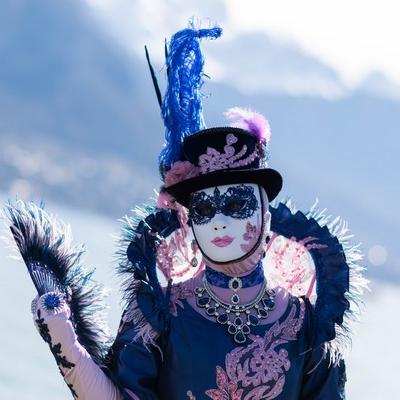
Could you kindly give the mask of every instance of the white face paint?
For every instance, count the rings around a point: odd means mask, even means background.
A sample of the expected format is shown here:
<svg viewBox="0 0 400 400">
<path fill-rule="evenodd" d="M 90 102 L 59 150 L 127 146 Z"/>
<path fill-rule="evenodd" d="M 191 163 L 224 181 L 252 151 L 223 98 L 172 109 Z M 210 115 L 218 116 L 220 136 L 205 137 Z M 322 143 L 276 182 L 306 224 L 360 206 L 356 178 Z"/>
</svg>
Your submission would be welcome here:
<svg viewBox="0 0 400 400">
<path fill-rule="evenodd" d="M 212 261 L 219 262 L 229 262 L 240 259 L 253 250 L 258 243 L 263 230 L 262 221 L 263 207 L 259 187 L 255 184 L 233 184 L 207 188 L 194 193 L 189 211 L 189 215 L 192 225 L 192 229 L 198 245 L 203 254 Z"/>
</svg>

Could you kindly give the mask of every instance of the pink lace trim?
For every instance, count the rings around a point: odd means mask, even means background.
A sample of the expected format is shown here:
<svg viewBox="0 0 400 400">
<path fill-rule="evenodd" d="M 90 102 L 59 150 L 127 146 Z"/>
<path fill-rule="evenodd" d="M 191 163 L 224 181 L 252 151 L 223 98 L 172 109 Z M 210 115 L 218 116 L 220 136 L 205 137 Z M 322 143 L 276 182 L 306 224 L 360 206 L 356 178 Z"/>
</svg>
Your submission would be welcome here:
<svg viewBox="0 0 400 400">
<path fill-rule="evenodd" d="M 252 163 L 256 159 L 258 151 L 257 147 L 250 155 L 243 159 L 241 159 L 245 154 L 247 150 L 247 146 L 245 144 L 237 154 L 235 154 L 235 149 L 232 145 L 238 141 L 237 137 L 231 133 L 226 136 L 226 144 L 224 147 L 224 153 L 221 153 L 214 148 L 208 147 L 206 153 L 199 156 L 199 165 L 201 174 L 204 174 L 218 170 L 230 168 L 236 168 L 241 166 L 245 166 Z"/>
<path fill-rule="evenodd" d="M 189 242 L 188 240 L 190 229 L 187 223 L 188 219 L 187 212 L 183 206 L 176 204 L 176 208 L 178 212 L 178 217 L 181 228 L 176 230 L 168 239 L 161 239 L 157 249 L 157 254 L 156 258 L 157 262 L 157 267 L 164 276 L 166 280 L 177 278 L 188 279 L 194 276 L 204 268 L 204 262 L 199 262 L 197 267 L 193 268 L 192 260 L 196 257 L 199 250 L 198 247 L 193 245 L 194 242 Z"/>
<path fill-rule="evenodd" d="M 268 276 L 274 285 L 283 287 L 295 296 L 299 296 L 306 295 L 309 299 L 312 295 L 315 288 L 315 269 L 310 256 L 309 251 L 315 248 L 324 248 L 328 245 L 314 242 L 316 238 L 310 236 L 300 240 L 293 236 L 289 239 L 273 233 L 269 242 L 267 250 L 267 261 L 270 268 L 268 272 Z"/>
<path fill-rule="evenodd" d="M 305 309 L 304 302 L 300 299 L 300 309 L 299 316 L 295 318 L 297 309 L 296 304 L 292 304 L 288 317 L 281 324 L 278 320 L 262 337 L 251 335 L 252 343 L 246 347 L 238 347 L 226 355 L 225 364 L 225 369 L 219 366 L 216 367 L 216 379 L 217 389 L 206 390 L 206 395 L 213 400 L 243 400 L 274 399 L 282 393 L 285 382 L 285 375 L 291 366 L 287 349 L 278 346 L 297 339 L 297 335 L 303 324 Z M 190 390 L 187 394 L 190 400 L 197 400 Z"/>
</svg>

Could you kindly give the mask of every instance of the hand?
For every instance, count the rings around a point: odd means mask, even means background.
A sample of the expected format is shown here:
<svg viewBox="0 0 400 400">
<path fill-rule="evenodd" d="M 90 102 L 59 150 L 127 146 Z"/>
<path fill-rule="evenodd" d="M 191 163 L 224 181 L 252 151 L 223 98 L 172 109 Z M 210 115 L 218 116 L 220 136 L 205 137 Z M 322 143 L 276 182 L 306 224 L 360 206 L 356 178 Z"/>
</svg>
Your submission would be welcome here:
<svg viewBox="0 0 400 400">
<path fill-rule="evenodd" d="M 44 341 L 48 344 L 57 364 L 64 372 L 74 367 L 79 357 L 79 352 L 77 338 L 71 322 L 71 310 L 66 302 L 63 294 L 54 292 L 50 292 L 41 296 L 37 296 L 32 303 L 32 309 L 34 322 L 37 329 Z"/>
</svg>

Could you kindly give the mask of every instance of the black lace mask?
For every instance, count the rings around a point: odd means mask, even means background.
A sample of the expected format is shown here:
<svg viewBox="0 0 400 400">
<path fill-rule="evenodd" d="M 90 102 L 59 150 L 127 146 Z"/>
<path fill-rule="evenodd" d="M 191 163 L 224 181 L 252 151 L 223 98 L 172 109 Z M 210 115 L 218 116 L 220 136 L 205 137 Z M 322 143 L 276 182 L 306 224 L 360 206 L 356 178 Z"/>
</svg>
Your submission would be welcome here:
<svg viewBox="0 0 400 400">
<path fill-rule="evenodd" d="M 259 203 L 254 193 L 253 187 L 242 184 L 240 185 L 230 187 L 225 193 L 221 194 L 218 188 L 216 187 L 212 196 L 202 191 L 196 192 L 193 197 L 189 209 L 189 218 L 191 222 L 197 225 L 201 225 L 210 222 L 213 217 L 218 213 L 238 219 L 245 219 L 250 218 L 259 207 Z"/>
</svg>

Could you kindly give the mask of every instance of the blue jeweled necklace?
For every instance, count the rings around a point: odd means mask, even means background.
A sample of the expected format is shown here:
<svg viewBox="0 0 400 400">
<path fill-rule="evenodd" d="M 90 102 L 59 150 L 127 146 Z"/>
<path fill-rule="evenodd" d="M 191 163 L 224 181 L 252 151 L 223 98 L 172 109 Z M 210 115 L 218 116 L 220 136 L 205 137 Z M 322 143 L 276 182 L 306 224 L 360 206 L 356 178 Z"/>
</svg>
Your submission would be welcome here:
<svg viewBox="0 0 400 400">
<path fill-rule="evenodd" d="M 237 304 L 241 301 L 238 293 L 237 293 L 240 289 L 255 286 L 261 284 L 265 279 L 264 273 L 261 260 L 257 265 L 255 269 L 249 274 L 245 276 L 241 277 L 234 277 L 228 276 L 223 273 L 206 266 L 205 271 L 205 278 L 209 284 L 217 287 L 224 288 L 229 288 L 234 292 L 231 298 L 232 304 Z"/>
<path fill-rule="evenodd" d="M 217 297 L 217 296 L 212 290 L 205 276 L 203 277 L 203 287 L 195 287 L 196 302 L 199 307 L 204 308 L 208 316 L 213 317 L 217 323 L 227 326 L 227 331 L 233 338 L 236 343 L 243 344 L 247 341 L 247 337 L 251 332 L 251 327 L 258 325 L 260 320 L 268 317 L 271 310 L 275 308 L 275 290 L 267 288 L 267 284 L 266 280 L 263 281 L 262 286 L 255 299 L 249 303 L 243 304 L 234 304 L 225 302 Z"/>
<path fill-rule="evenodd" d="M 204 308 L 207 315 L 215 319 L 218 324 L 226 325 L 227 331 L 233 338 L 236 343 L 243 344 L 247 341 L 247 337 L 251 332 L 251 327 L 258 325 L 261 319 L 265 319 L 269 316 L 269 312 L 275 307 L 275 290 L 267 288 L 267 281 L 264 275 L 262 264 L 260 261 L 253 272 L 243 277 L 231 277 L 207 267 L 203 279 L 203 287 L 195 287 L 196 303 L 199 307 Z M 240 298 L 237 292 L 242 288 L 252 287 L 261 283 L 261 286 L 254 300 L 245 304 L 239 304 Z M 225 288 L 230 288 L 233 292 L 230 302 L 223 301 L 215 294 L 210 285 Z"/>
</svg>

